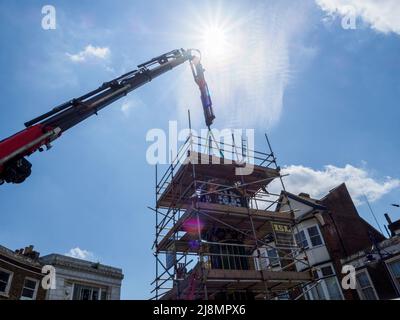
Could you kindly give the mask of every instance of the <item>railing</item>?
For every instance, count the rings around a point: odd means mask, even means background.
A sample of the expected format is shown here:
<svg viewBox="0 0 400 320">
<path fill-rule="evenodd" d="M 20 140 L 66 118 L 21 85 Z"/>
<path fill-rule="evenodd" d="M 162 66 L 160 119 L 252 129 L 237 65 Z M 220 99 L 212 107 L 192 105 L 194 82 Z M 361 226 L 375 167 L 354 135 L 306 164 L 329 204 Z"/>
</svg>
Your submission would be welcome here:
<svg viewBox="0 0 400 320">
<path fill-rule="evenodd" d="M 189 152 L 203 154 L 219 158 L 223 161 L 223 164 L 229 164 L 233 163 L 254 165 L 277 169 L 276 159 L 272 152 L 268 153 L 258 151 L 238 146 L 233 143 L 227 143 L 224 141 L 217 142 L 212 139 L 207 139 L 203 137 L 194 135 L 189 135 L 185 141 L 178 150 L 177 153 L 168 166 L 164 173 L 157 182 L 156 189 L 157 195 L 160 196 L 165 191 L 182 164 L 187 163 Z M 209 158 L 202 159 L 200 164 L 209 164 Z"/>
</svg>

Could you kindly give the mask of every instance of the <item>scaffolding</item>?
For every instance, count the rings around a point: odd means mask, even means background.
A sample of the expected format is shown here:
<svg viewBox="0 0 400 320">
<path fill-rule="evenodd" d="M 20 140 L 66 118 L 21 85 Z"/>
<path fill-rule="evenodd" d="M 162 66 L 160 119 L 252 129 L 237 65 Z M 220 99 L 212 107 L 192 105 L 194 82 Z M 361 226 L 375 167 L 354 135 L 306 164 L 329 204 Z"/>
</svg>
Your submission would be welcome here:
<svg viewBox="0 0 400 320">
<path fill-rule="evenodd" d="M 281 173 L 267 135 L 265 135 L 268 152 L 249 150 L 243 139 L 239 149 L 232 134 L 232 142 L 217 142 L 210 130 L 207 137 L 196 136 L 191 132 L 186 140 L 179 149 L 175 158 L 161 176 L 156 166 L 155 208 L 151 208 L 155 214 L 155 240 L 152 248 L 156 262 L 156 276 L 153 282 L 152 299 L 183 300 L 294 299 L 303 294 L 301 288 L 313 283 L 313 275 L 304 250 L 298 247 L 294 238 L 294 213 L 292 209 L 285 212 L 275 210 L 276 205 L 281 201 L 281 195 L 267 190 L 271 181 L 278 180 L 281 186 L 281 191 L 285 191 Z M 305 264 L 308 271 L 298 272 L 295 266 L 300 263 Z"/>
</svg>

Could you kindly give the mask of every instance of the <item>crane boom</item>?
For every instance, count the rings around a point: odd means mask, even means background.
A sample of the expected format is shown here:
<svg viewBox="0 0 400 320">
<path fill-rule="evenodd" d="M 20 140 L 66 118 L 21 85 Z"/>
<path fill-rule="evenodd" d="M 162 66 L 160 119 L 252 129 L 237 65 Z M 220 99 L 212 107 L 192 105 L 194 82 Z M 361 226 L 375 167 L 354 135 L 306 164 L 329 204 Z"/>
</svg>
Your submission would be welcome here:
<svg viewBox="0 0 400 320">
<path fill-rule="evenodd" d="M 206 124 L 209 128 L 215 118 L 212 109 L 212 103 L 204 77 L 204 70 L 197 55 L 193 55 L 193 51 L 200 52 L 193 49 L 186 50 L 180 49 L 171 51 L 141 64 L 134 70 L 103 84 L 98 88 L 80 97 L 68 101 L 54 108 L 50 111 L 25 123 L 26 128 L 10 137 L 0 141 L 0 183 L 22 183 L 31 173 L 31 164 L 24 158 L 39 150 L 43 151 L 44 145 L 48 150 L 51 146 L 51 142 L 60 137 L 62 133 L 78 124 L 102 109 L 163 74 L 188 61 L 190 62 L 191 67 L 195 81 L 200 89 Z"/>
</svg>

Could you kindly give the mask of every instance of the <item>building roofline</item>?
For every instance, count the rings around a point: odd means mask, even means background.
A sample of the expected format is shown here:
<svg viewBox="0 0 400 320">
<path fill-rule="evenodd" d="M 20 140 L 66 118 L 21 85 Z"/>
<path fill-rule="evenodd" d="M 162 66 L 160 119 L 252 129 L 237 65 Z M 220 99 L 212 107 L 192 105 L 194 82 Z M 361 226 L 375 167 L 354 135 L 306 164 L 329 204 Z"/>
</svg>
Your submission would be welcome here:
<svg viewBox="0 0 400 320">
<path fill-rule="evenodd" d="M 4 247 L 5 246 L 0 245 L 0 255 L 3 255 L 20 263 L 24 264 L 28 266 L 37 268 L 41 269 L 41 265 L 40 262 L 32 259 L 23 255 L 17 253 L 8 248 Z"/>
<path fill-rule="evenodd" d="M 314 209 L 321 210 L 326 210 L 327 208 L 327 207 L 306 199 L 302 197 L 296 195 L 287 191 L 282 191 L 281 194 L 281 196 L 286 195 L 286 196 L 304 204 L 313 207 Z M 280 206 L 281 202 L 280 200 L 277 206 L 277 210 L 279 210 L 281 205 Z M 316 201 L 318 201 L 317 199 Z"/>
<path fill-rule="evenodd" d="M 102 264 L 98 262 L 93 262 L 85 260 L 67 256 L 59 254 L 50 254 L 39 258 L 40 262 L 53 265 L 54 266 L 65 267 L 78 270 L 82 270 L 93 273 L 97 274 L 101 274 L 120 279 L 123 279 L 124 276 L 121 268 L 118 268 Z"/>
<path fill-rule="evenodd" d="M 326 195 L 321 198 L 320 201 L 322 201 L 326 199 L 329 195 L 338 189 L 344 186 L 346 189 L 347 190 L 348 190 L 346 185 L 344 181 L 343 183 L 342 183 L 330 190 L 329 191 Z"/>
</svg>

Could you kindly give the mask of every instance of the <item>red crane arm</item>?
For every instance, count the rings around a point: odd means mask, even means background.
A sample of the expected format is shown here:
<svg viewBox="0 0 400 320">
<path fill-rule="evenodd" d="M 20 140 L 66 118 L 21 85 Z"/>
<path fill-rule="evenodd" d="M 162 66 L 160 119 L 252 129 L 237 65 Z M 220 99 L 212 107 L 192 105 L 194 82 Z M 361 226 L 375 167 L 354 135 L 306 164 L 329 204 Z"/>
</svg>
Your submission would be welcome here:
<svg viewBox="0 0 400 320">
<path fill-rule="evenodd" d="M 54 108 L 50 111 L 24 124 L 27 128 L 5 139 L 0 142 L 0 184 L 6 183 L 22 183 L 31 173 L 31 164 L 24 158 L 39 150 L 43 151 L 44 145 L 49 149 L 52 141 L 60 137 L 62 133 L 88 118 L 112 103 L 125 96 L 132 91 L 151 81 L 161 75 L 188 61 L 190 62 L 195 81 L 199 87 L 207 126 L 211 125 L 215 117 L 212 111 L 212 103 L 204 77 L 204 70 L 200 62 L 200 58 L 192 53 L 199 51 L 193 49 L 185 50 L 181 49 L 171 51 L 137 66 L 139 68 L 103 84 L 98 88 L 80 97 L 66 102 Z"/>
</svg>

